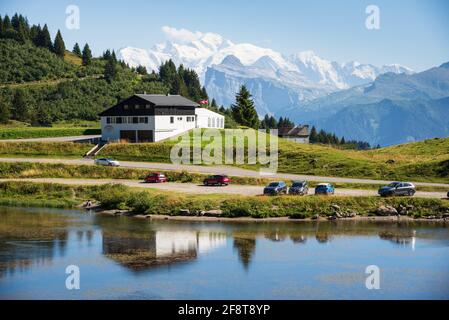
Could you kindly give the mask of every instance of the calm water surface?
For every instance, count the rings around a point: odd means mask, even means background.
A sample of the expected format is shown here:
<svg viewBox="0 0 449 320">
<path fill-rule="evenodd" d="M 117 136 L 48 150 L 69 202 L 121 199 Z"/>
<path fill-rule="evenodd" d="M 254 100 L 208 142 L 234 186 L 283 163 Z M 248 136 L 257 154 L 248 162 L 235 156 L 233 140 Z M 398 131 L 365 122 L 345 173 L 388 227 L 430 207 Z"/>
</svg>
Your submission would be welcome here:
<svg viewBox="0 0 449 320">
<path fill-rule="evenodd" d="M 36 209 L 0 208 L 0 299 L 314 299 L 449 299 L 449 225 L 434 223 L 327 222 L 275 223 L 218 223 L 161 221 L 155 222 L 100 216 L 79 211 Z M 380 290 L 367 290 L 365 268 L 370 265 L 378 265 L 381 271 Z M 80 290 L 66 290 L 67 265 L 77 265 L 80 269 Z"/>
</svg>

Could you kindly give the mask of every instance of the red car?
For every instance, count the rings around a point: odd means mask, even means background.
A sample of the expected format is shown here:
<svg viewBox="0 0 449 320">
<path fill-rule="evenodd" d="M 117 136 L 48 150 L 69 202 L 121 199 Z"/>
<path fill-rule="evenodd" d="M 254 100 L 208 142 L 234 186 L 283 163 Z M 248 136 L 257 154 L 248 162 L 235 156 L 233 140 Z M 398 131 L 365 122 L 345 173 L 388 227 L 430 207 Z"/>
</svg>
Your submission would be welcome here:
<svg viewBox="0 0 449 320">
<path fill-rule="evenodd" d="M 164 183 L 168 181 L 165 175 L 160 173 L 151 173 L 145 177 L 145 182 L 148 183 Z"/>
<path fill-rule="evenodd" d="M 209 177 L 204 180 L 204 185 L 208 186 L 211 185 L 226 185 L 226 186 L 231 182 L 228 176 L 224 175 L 215 175 Z"/>
</svg>

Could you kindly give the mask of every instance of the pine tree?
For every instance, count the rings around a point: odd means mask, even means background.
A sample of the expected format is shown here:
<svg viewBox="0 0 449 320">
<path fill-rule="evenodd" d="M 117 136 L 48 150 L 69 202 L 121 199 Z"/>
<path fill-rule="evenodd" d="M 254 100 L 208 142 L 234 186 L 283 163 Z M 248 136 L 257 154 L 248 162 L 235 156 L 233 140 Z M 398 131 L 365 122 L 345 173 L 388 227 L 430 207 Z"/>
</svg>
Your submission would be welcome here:
<svg viewBox="0 0 449 320">
<path fill-rule="evenodd" d="M 5 16 L 3 20 L 3 28 L 4 34 L 7 30 L 12 28 L 10 19 L 8 15 L 5 15 Z"/>
<path fill-rule="evenodd" d="M 80 57 L 82 56 L 81 50 L 78 43 L 75 43 L 75 44 L 72 51 L 73 53 Z"/>
<path fill-rule="evenodd" d="M 111 54 L 111 59 L 114 60 L 112 61 L 116 63 L 117 62 L 117 58 L 114 49 Z"/>
<path fill-rule="evenodd" d="M 316 126 L 312 126 L 312 127 L 309 138 L 310 143 L 317 143 L 318 141 L 318 136 L 317 131 L 315 127 Z"/>
<path fill-rule="evenodd" d="M 49 31 L 47 25 L 45 24 L 40 33 L 38 42 L 38 46 L 45 48 L 46 48 L 52 51 L 53 49 L 52 43 Z"/>
<path fill-rule="evenodd" d="M 9 120 L 11 116 L 11 111 L 9 106 L 4 99 L 1 99 L 0 102 L 0 123 L 7 123 Z"/>
<path fill-rule="evenodd" d="M 64 57 L 65 53 L 65 44 L 59 29 L 58 31 L 55 38 L 53 47 L 55 54 L 62 58 Z"/>
<path fill-rule="evenodd" d="M 250 93 L 244 85 L 242 85 L 239 92 L 236 96 L 236 102 L 231 107 L 233 117 L 235 121 L 242 125 L 257 129 L 259 124 L 258 114 L 255 108 L 253 100 L 250 98 L 252 97 Z"/>
<path fill-rule="evenodd" d="M 4 31 L 3 24 L 3 20 L 0 14 L 0 38 L 4 37 L 3 36 Z"/>
<path fill-rule="evenodd" d="M 146 67 L 144 66 L 139 65 L 136 69 L 136 72 L 141 75 L 147 75 L 148 73 Z"/>
<path fill-rule="evenodd" d="M 12 102 L 12 117 L 16 120 L 25 122 L 29 120 L 29 116 L 28 99 L 26 92 L 22 90 L 17 90 L 15 94 L 14 95 Z"/>
<path fill-rule="evenodd" d="M 111 56 L 111 53 L 109 49 L 107 49 L 103 54 L 102 58 L 105 60 L 110 60 Z"/>
<path fill-rule="evenodd" d="M 88 44 L 86 43 L 83 49 L 82 54 L 82 64 L 85 66 L 87 66 L 91 64 L 92 58 L 92 54 Z"/>
<path fill-rule="evenodd" d="M 42 30 L 40 25 L 38 24 L 37 26 L 35 25 L 32 26 L 30 30 L 30 38 L 33 43 L 35 46 L 39 46 L 40 37 Z"/>
<path fill-rule="evenodd" d="M 117 72 L 118 74 L 117 67 L 117 63 L 111 58 L 110 57 L 105 66 L 104 72 L 104 76 L 106 80 L 110 83 L 117 77 Z"/>
</svg>

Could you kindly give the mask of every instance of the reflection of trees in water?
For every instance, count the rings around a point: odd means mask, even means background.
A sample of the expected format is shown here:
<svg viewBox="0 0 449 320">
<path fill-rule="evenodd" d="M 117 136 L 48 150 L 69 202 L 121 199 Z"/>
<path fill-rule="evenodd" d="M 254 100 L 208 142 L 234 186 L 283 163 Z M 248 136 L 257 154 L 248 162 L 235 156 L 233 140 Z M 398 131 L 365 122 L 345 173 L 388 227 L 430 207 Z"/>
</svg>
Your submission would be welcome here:
<svg viewBox="0 0 449 320">
<path fill-rule="evenodd" d="M 379 233 L 379 238 L 383 240 L 385 240 L 401 245 L 414 245 L 416 232 L 413 230 L 385 230 L 380 232 Z"/>
<path fill-rule="evenodd" d="M 333 238 L 332 235 L 329 234 L 325 232 L 317 232 L 315 236 L 316 240 L 320 243 L 326 243 L 330 242 Z"/>
<path fill-rule="evenodd" d="M 236 249 L 238 253 L 239 259 L 242 263 L 245 269 L 248 269 L 250 263 L 253 257 L 256 247 L 256 241 L 255 237 L 253 238 L 244 238 L 234 237 L 233 241 L 233 245 L 234 249 Z"/>
<path fill-rule="evenodd" d="M 266 232 L 264 235 L 265 238 L 272 241 L 276 242 L 280 242 L 285 240 L 287 238 L 288 234 L 288 233 L 276 231 L 277 232 Z"/>
<path fill-rule="evenodd" d="M 60 231 L 55 240 L 45 240 L 41 241 L 37 240 L 22 240 L 3 242 L 0 243 L 0 256 L 5 257 L 0 259 L 0 278 L 4 277 L 8 275 L 13 275 L 18 272 L 21 273 L 25 272 L 31 268 L 48 265 L 52 263 L 56 255 L 63 256 L 65 253 L 66 246 L 67 232 Z"/>
<path fill-rule="evenodd" d="M 293 243 L 298 244 L 305 244 L 307 241 L 307 237 L 302 235 L 290 235 L 290 239 L 291 239 Z"/>
</svg>

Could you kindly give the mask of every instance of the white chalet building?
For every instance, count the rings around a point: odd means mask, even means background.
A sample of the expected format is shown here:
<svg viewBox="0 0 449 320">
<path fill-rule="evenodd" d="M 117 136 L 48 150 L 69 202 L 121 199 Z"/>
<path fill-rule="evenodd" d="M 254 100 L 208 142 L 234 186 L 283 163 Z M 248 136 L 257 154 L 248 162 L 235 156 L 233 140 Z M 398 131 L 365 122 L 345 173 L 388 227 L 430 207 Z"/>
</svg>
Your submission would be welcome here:
<svg viewBox="0 0 449 320">
<path fill-rule="evenodd" d="M 220 129 L 224 128 L 225 122 L 224 116 L 209 110 L 190 100 L 178 95 L 158 95 L 136 94 L 112 107 L 106 110 L 100 114 L 101 119 L 102 141 L 116 141 L 125 140 L 129 142 L 155 142 L 167 139 L 195 128 L 216 128 Z"/>
</svg>

